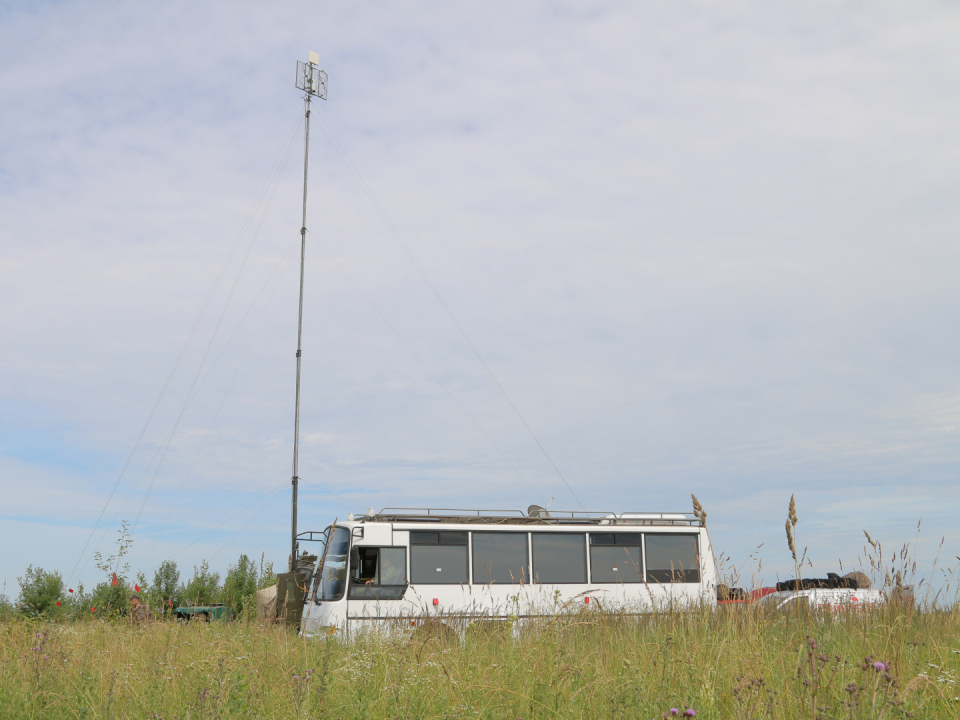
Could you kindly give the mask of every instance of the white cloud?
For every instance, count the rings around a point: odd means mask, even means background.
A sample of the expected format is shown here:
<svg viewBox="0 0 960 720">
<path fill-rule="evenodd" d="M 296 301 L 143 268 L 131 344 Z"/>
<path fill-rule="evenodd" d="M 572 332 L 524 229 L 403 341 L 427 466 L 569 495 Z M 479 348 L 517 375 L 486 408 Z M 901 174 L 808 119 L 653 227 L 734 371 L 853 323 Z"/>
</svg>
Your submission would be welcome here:
<svg viewBox="0 0 960 720">
<path fill-rule="evenodd" d="M 789 494 L 797 492 L 822 569 L 836 551 L 856 554 L 864 527 L 902 543 L 922 515 L 925 531 L 959 540 L 947 512 L 957 472 L 957 220 L 958 11 L 934 4 L 895 8 L 596 4 L 586 9 L 542 4 L 473 6 L 186 4 L 157 6 L 99 2 L 32 5 L 2 10 L 0 152 L 0 453 L 16 551 L 2 570 L 9 580 L 30 562 L 68 569 L 111 488 L 301 108 L 293 83 L 294 61 L 316 48 L 330 76 L 330 100 L 318 108 L 478 348 L 586 505 L 603 509 L 678 509 L 694 491 L 711 512 L 715 542 L 740 558 L 766 540 L 771 571 L 785 568 L 781 527 Z M 371 505 L 515 505 L 557 497 L 557 507 L 574 501 L 372 209 L 323 134 L 314 125 L 308 227 L 535 489 L 529 488 L 312 241 L 307 248 L 302 476 L 345 499 L 305 484 L 304 521 L 324 525 L 336 514 Z M 176 433 L 154 482 L 152 459 L 175 423 L 248 246 L 243 240 L 104 517 L 136 517 L 148 485 L 135 561 L 173 552 L 284 481 L 290 470 L 297 268 L 301 159 L 295 146 Z M 227 548 L 286 558 L 286 498 L 281 496 Z M 247 522 L 257 506 L 211 535 L 222 546 Z M 188 565 L 216 552 L 211 542 L 177 556 Z M 226 349 L 222 345 L 266 286 Z M 168 513 L 177 525 L 155 541 Z M 38 550 L 52 531 L 64 540 Z"/>
</svg>

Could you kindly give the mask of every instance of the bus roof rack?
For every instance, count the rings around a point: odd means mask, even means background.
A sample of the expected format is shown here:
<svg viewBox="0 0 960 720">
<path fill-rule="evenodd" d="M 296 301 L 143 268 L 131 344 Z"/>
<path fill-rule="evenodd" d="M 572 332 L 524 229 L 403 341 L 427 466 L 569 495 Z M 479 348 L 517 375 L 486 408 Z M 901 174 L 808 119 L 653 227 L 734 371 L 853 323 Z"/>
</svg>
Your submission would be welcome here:
<svg viewBox="0 0 960 720">
<path fill-rule="evenodd" d="M 701 526 L 701 520 L 693 513 L 670 513 L 626 512 L 618 514 L 607 511 L 576 511 L 550 510 L 548 515 L 538 513 L 529 515 L 518 510 L 458 509 L 444 508 L 385 508 L 376 514 L 362 519 L 379 522 L 478 524 L 542 525 L 612 525 Z"/>
</svg>

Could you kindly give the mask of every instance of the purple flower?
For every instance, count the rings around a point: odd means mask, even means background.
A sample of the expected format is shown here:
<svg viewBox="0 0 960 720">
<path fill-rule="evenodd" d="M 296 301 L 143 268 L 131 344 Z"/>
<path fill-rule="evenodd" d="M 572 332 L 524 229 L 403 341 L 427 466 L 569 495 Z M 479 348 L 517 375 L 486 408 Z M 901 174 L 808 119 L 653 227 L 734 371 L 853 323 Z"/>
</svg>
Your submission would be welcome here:
<svg viewBox="0 0 960 720">
<path fill-rule="evenodd" d="M 685 712 L 684 713 L 684 717 L 696 717 L 696 713 L 694 709 L 692 708 L 687 708 Z"/>
<path fill-rule="evenodd" d="M 293 679 L 297 681 L 299 681 L 300 677 L 298 675 L 294 675 Z"/>
<path fill-rule="evenodd" d="M 669 712 L 672 716 L 676 716 L 680 713 L 679 709 L 675 708 L 671 708 Z"/>
<path fill-rule="evenodd" d="M 885 663 L 878 661 L 872 664 L 873 669 L 878 672 L 882 672 L 888 669 Z"/>
</svg>

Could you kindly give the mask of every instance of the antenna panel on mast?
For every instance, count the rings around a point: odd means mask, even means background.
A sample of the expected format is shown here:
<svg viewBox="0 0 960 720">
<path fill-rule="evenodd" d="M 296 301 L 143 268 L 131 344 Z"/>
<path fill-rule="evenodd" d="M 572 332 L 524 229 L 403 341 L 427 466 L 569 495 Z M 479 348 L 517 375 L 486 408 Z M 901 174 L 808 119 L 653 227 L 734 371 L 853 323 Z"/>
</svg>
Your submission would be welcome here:
<svg viewBox="0 0 960 720">
<path fill-rule="evenodd" d="M 325 100 L 327 97 L 327 73 L 317 67 L 319 61 L 319 57 L 317 53 L 311 51 L 309 62 L 304 63 L 298 60 L 297 67 L 297 74 L 296 87 L 304 91 L 309 95 Z"/>
</svg>

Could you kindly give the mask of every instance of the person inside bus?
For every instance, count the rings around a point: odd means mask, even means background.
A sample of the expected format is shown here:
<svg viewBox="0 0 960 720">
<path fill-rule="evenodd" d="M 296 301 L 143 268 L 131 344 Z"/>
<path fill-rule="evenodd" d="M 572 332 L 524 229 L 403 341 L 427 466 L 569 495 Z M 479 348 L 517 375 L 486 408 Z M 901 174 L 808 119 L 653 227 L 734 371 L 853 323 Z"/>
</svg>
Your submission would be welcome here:
<svg viewBox="0 0 960 720">
<path fill-rule="evenodd" d="M 392 561 L 388 554 L 384 554 L 381 558 L 380 579 L 380 584 L 385 585 L 400 585 L 404 583 L 400 570 Z"/>
<path fill-rule="evenodd" d="M 403 584 L 403 579 L 400 574 L 400 569 L 396 567 L 387 554 L 382 554 L 379 559 L 380 567 L 380 579 L 378 584 L 383 585 L 399 585 Z M 376 583 L 376 579 L 372 578 L 365 581 L 365 585 L 370 585 Z"/>
</svg>

